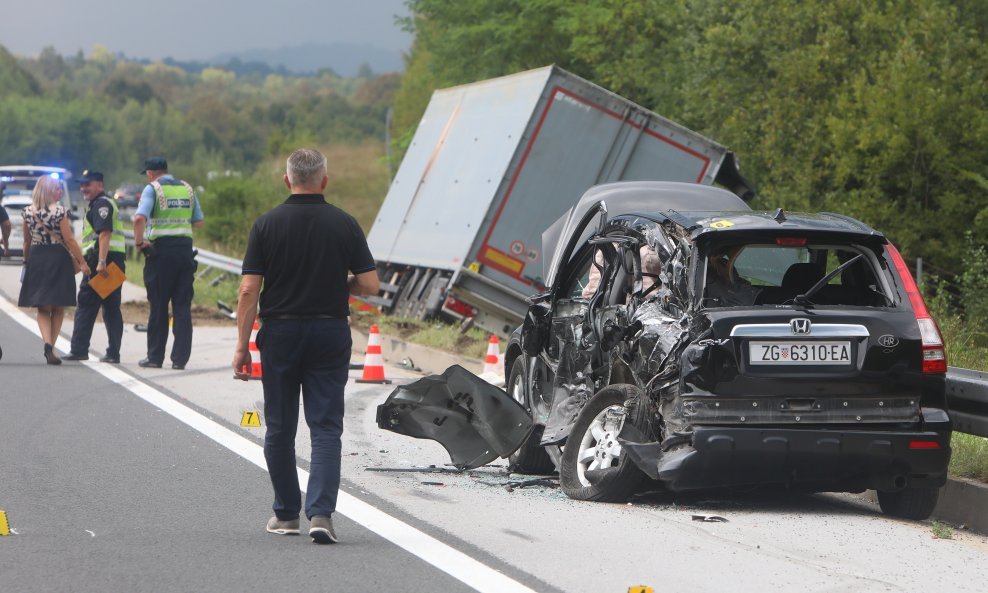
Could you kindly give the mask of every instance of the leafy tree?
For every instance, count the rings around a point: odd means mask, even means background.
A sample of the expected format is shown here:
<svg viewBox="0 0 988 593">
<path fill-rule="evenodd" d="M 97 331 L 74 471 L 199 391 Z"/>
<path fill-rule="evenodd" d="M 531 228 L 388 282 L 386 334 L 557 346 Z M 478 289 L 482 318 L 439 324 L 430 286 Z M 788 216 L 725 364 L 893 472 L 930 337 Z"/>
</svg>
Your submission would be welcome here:
<svg viewBox="0 0 988 593">
<path fill-rule="evenodd" d="M 21 66 L 17 60 L 0 44 L 0 96 L 13 95 L 21 95 L 36 96 L 41 93 L 41 86 L 32 74 Z"/>
</svg>

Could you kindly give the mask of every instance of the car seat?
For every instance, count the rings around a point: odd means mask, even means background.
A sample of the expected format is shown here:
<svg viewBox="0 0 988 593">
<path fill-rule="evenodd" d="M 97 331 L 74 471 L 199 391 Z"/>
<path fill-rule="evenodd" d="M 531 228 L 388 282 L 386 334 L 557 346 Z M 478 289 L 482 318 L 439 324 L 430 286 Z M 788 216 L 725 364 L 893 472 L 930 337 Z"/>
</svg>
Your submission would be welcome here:
<svg viewBox="0 0 988 593">
<path fill-rule="evenodd" d="M 824 270 L 822 266 L 812 263 L 795 263 L 789 267 L 783 277 L 781 287 L 794 295 L 802 294 L 811 288 L 820 280 L 824 277 Z"/>
</svg>

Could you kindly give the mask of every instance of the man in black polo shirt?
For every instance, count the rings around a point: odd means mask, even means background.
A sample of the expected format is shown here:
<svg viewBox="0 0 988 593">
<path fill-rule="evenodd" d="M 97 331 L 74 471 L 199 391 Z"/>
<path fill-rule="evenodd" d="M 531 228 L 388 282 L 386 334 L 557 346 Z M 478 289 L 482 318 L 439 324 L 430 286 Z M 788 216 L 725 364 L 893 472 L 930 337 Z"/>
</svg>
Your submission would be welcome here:
<svg viewBox="0 0 988 593">
<path fill-rule="evenodd" d="M 282 534 L 300 534 L 301 493 L 296 470 L 295 442 L 301 388 L 306 421 L 310 428 L 312 456 L 304 511 L 310 520 L 310 536 L 318 543 L 337 542 L 331 516 L 335 509 L 339 485 L 344 408 L 343 401 L 351 350 L 351 338 L 348 324 L 349 296 L 377 294 L 380 286 L 373 259 L 361 229 L 353 217 L 326 202 L 322 194 L 328 182 L 326 158 L 316 150 L 298 149 L 288 159 L 284 182 L 292 193 L 286 201 L 258 219 L 251 230 L 243 266 L 238 309 L 238 341 L 233 360 L 235 379 L 248 380 L 252 360 L 248 347 L 259 301 L 263 325 L 255 341 L 261 354 L 266 430 L 264 452 L 275 493 L 274 516 L 267 522 L 267 532 Z"/>
</svg>

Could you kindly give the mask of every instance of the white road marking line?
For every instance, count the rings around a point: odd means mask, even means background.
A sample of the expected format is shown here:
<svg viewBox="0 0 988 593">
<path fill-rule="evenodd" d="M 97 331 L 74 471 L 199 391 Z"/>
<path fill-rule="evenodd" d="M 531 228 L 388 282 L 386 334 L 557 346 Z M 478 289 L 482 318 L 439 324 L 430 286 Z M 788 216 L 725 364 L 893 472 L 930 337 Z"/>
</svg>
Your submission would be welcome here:
<svg viewBox="0 0 988 593">
<path fill-rule="evenodd" d="M 338 497 L 337 511 L 354 521 L 474 589 L 483 593 L 535 593 L 534 590 L 369 504 L 341 490 Z M 83 361 L 83 365 L 98 373 L 264 470 L 268 471 L 262 447 L 244 437 L 187 407 L 161 392 L 113 366 L 93 361 Z M 0 294 L 0 310 L 29 331 L 40 337 L 36 322 Z M 60 336 L 55 346 L 60 350 L 69 351 L 69 341 Z M 305 469 L 297 468 L 300 484 L 307 484 L 309 474 Z"/>
<path fill-rule="evenodd" d="M 91 537 L 95 538 L 96 536 L 96 534 L 92 531 L 88 530 L 84 530 L 91 535 Z"/>
</svg>

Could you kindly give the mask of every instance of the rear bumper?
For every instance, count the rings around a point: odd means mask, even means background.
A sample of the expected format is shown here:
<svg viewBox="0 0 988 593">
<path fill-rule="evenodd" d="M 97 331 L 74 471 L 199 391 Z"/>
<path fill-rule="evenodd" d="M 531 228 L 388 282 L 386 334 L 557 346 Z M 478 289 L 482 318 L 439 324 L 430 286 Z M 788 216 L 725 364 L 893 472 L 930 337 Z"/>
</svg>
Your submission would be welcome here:
<svg viewBox="0 0 988 593">
<path fill-rule="evenodd" d="M 673 491 L 737 486 L 780 485 L 816 491 L 900 490 L 905 487 L 942 486 L 946 481 L 950 452 L 950 422 L 926 422 L 922 430 L 901 432 L 823 429 L 784 429 L 720 427 L 696 427 L 692 447 L 666 453 L 659 459 L 657 478 Z M 940 449 L 910 448 L 913 441 L 936 441 Z"/>
</svg>

